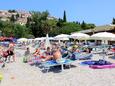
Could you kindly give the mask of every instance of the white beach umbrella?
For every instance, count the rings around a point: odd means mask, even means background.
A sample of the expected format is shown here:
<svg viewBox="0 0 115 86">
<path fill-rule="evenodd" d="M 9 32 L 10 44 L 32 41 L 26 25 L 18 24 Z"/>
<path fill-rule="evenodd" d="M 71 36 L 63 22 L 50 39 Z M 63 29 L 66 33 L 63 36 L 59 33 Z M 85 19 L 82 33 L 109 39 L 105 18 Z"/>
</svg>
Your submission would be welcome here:
<svg viewBox="0 0 115 86">
<path fill-rule="evenodd" d="M 36 40 L 38 41 L 42 39 L 40 38 L 36 38 L 33 40 L 37 41 Z"/>
<path fill-rule="evenodd" d="M 39 37 L 41 38 L 36 38 L 33 40 L 37 41 L 41 41 L 46 39 L 46 37 Z"/>
<path fill-rule="evenodd" d="M 28 39 L 28 41 L 33 41 L 35 39 Z"/>
<path fill-rule="evenodd" d="M 91 36 L 91 39 L 100 40 L 102 40 L 102 44 L 107 44 L 108 39 L 109 40 L 111 40 L 115 39 L 115 34 L 107 32 L 102 32 L 94 34 Z M 107 51 L 105 50 L 106 48 L 104 45 L 104 51 L 103 52 Z M 105 56 L 105 54 L 103 57 L 104 60 Z"/>
<path fill-rule="evenodd" d="M 77 32 L 79 33 L 74 33 L 70 35 L 70 38 L 81 40 L 85 40 L 89 38 L 90 36 L 86 34 L 82 33 Z"/>
<path fill-rule="evenodd" d="M 115 34 L 107 32 L 102 32 L 94 34 L 89 38 L 93 39 L 98 40 L 115 40 Z"/>
<path fill-rule="evenodd" d="M 61 34 L 56 36 L 53 38 L 56 40 L 69 40 L 69 35 L 65 34 Z"/>
<path fill-rule="evenodd" d="M 49 40 L 54 40 L 54 38 L 53 37 L 49 37 Z"/>
<path fill-rule="evenodd" d="M 16 41 L 21 42 L 27 42 L 29 40 L 26 38 L 20 38 Z"/>
</svg>

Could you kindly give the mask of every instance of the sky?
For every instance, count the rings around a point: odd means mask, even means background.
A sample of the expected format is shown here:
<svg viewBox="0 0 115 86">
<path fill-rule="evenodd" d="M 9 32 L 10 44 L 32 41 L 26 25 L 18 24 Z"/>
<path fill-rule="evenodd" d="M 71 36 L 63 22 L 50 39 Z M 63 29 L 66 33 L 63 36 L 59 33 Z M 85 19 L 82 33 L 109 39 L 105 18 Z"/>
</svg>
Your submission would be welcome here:
<svg viewBox="0 0 115 86">
<path fill-rule="evenodd" d="M 33 10 L 38 11 L 42 11 L 40 12 L 48 10 L 51 16 L 53 16 L 57 18 L 63 18 L 63 13 L 65 9 L 66 13 L 66 14 L 68 22 L 75 21 L 77 21 L 82 22 L 83 20 L 88 23 L 93 23 L 97 25 L 97 26 L 101 25 L 110 24 L 112 21 L 113 17 L 115 17 L 115 0 L 1 0 L 0 3 L 0 10 L 6 10 L 13 9 L 18 10 L 31 11 Z"/>
</svg>

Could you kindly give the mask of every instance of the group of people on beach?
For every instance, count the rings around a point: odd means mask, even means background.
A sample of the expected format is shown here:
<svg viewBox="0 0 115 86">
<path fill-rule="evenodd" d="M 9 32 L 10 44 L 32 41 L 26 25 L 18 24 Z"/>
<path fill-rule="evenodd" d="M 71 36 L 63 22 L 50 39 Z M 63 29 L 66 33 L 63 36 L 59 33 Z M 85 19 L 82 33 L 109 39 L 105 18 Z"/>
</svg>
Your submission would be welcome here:
<svg viewBox="0 0 115 86">
<path fill-rule="evenodd" d="M 70 52 L 71 54 L 72 55 L 67 58 L 71 59 L 77 59 L 75 58 L 73 53 L 76 52 L 80 53 L 80 51 L 77 47 L 73 46 L 71 50 L 67 50 L 69 49 L 65 50 L 60 46 L 56 44 L 52 44 L 52 46 L 48 47 L 44 50 L 43 51 L 40 47 L 35 50 L 32 54 L 32 58 L 31 59 L 33 58 L 38 59 L 43 62 L 45 61 L 52 60 L 56 60 L 54 61 L 59 62 L 64 55 L 67 56 Z M 25 57 L 30 60 L 30 58 L 28 57 L 30 53 L 31 53 L 29 48 L 27 48 L 27 50 L 25 52 Z M 87 53 L 91 53 L 91 50 L 87 48 L 85 51 Z"/>
<path fill-rule="evenodd" d="M 62 55 L 60 49 L 60 48 L 55 45 L 53 46 L 54 48 L 47 47 L 46 51 L 45 49 L 43 53 L 42 50 L 39 48 L 36 49 L 34 53 L 33 51 L 33 57 L 36 58 L 37 58 L 42 61 L 54 60 L 59 61 L 57 60 L 61 59 Z M 26 49 L 25 53 L 26 58 L 30 53 L 30 49 L 28 47 L 27 50 Z"/>
</svg>

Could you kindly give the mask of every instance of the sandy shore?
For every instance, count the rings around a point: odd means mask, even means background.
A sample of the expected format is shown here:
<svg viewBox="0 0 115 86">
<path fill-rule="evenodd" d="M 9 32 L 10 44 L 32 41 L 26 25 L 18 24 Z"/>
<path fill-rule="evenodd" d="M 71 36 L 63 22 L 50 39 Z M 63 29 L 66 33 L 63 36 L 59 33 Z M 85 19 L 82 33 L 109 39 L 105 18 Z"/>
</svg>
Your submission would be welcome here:
<svg viewBox="0 0 115 86">
<path fill-rule="evenodd" d="M 17 50 L 18 54 L 16 61 L 17 62 L 12 63 L 8 63 L 5 68 L 1 69 L 0 70 L 3 73 L 4 77 L 4 78 L 1 83 L 0 86 L 115 86 L 115 68 L 113 69 L 99 69 L 97 70 L 91 69 L 87 66 L 83 66 L 79 65 L 79 61 L 74 62 L 72 68 L 68 69 L 65 69 L 63 72 L 54 70 L 55 71 L 50 71 L 47 73 L 42 72 L 39 68 L 35 66 L 31 66 L 27 64 L 22 63 L 22 58 L 21 58 L 24 52 L 23 50 Z M 99 59 L 97 58 L 101 56 L 96 55 L 95 57 L 94 55 L 94 59 Z M 114 60 L 108 59 L 110 60 L 114 62 L 115 62 Z"/>
</svg>

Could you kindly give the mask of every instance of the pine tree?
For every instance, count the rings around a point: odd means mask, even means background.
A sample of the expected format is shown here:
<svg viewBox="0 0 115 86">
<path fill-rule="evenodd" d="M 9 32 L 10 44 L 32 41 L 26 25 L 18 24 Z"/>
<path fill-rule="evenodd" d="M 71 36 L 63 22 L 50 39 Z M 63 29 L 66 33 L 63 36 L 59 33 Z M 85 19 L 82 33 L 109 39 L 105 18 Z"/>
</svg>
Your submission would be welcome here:
<svg viewBox="0 0 115 86">
<path fill-rule="evenodd" d="M 66 11 L 64 9 L 63 21 L 66 22 L 67 22 L 66 15 Z"/>
<path fill-rule="evenodd" d="M 112 23 L 113 24 L 115 24 L 115 18 L 113 18 Z"/>
<path fill-rule="evenodd" d="M 85 30 L 86 28 L 86 23 L 83 21 L 81 24 L 81 28 Z"/>
<path fill-rule="evenodd" d="M 59 18 L 57 24 L 58 27 L 62 27 L 63 25 L 63 19 Z"/>
<path fill-rule="evenodd" d="M 11 22 L 13 22 L 17 21 L 16 18 L 15 14 L 14 16 L 13 14 L 10 19 Z"/>
</svg>

